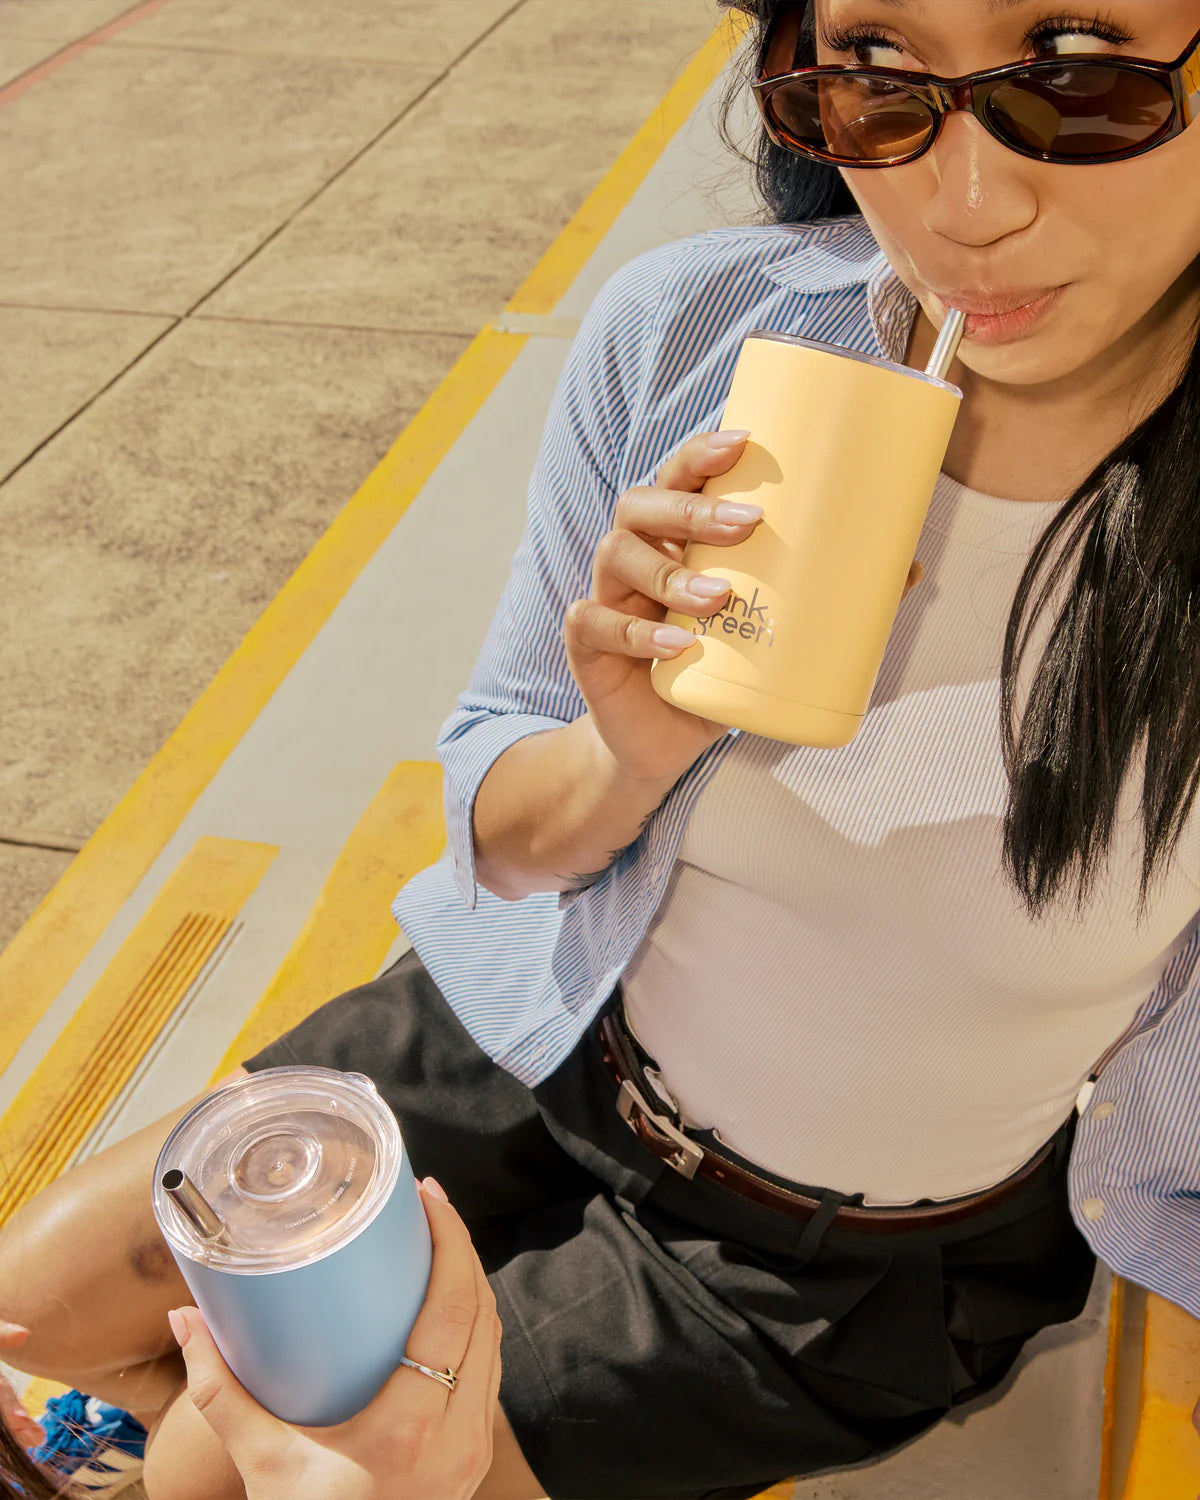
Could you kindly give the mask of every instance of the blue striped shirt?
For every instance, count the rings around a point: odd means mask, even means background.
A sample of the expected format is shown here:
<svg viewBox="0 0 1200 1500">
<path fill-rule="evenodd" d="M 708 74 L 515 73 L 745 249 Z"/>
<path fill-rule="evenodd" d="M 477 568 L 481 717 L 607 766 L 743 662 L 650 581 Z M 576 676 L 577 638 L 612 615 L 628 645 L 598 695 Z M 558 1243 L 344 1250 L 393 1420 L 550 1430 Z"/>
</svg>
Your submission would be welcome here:
<svg viewBox="0 0 1200 1500">
<path fill-rule="evenodd" d="M 476 884 L 471 833 L 473 800 L 491 765 L 513 742 L 576 720 L 585 708 L 568 666 L 560 625 L 569 603 L 589 593 L 591 561 L 624 489 L 650 483 L 665 457 L 694 433 L 716 429 L 742 340 L 755 327 L 798 334 L 878 356 L 902 359 L 916 304 L 857 216 L 810 225 L 718 229 L 640 255 L 612 277 L 596 298 L 572 346 L 556 390 L 529 489 L 527 523 L 507 584 L 470 682 L 438 738 L 444 770 L 449 844 L 444 858 L 408 883 L 393 912 L 466 1028 L 487 1053 L 530 1086 L 550 1074 L 567 1056 L 614 987 L 644 936 L 666 889 L 690 811 L 739 733 L 734 729 L 686 772 L 636 840 L 585 890 L 505 902 Z M 1071 1212 L 1095 1251 L 1111 1268 L 1200 1315 L 1200 1164 L 1195 1123 L 1200 1085 L 1200 916 L 1139 1010 L 1130 1031 L 1098 1064 L 1099 1079 L 1082 1113 L 1070 1166 Z"/>
</svg>

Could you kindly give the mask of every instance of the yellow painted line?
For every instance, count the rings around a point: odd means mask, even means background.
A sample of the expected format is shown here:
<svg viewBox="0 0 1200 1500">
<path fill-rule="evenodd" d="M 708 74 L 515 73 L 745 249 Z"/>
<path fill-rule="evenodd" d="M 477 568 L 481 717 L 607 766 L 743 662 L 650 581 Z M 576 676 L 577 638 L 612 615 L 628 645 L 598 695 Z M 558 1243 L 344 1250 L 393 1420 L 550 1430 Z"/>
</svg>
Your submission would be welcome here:
<svg viewBox="0 0 1200 1500">
<path fill-rule="evenodd" d="M 214 1082 L 306 1017 L 327 1000 L 373 978 L 399 935 L 389 909 L 396 892 L 412 875 L 437 860 L 445 845 L 441 767 L 435 762 L 401 762 L 392 772 L 350 835 L 296 941 L 213 1075 Z"/>
<path fill-rule="evenodd" d="M 0 1178 L 0 1223 L 64 1170 L 136 1069 L 149 1047 L 225 938 L 242 907 L 278 851 L 273 846 L 212 838 L 200 839 L 180 863 L 0 1121 L 7 1170 Z"/>
<path fill-rule="evenodd" d="M 41 1377 L 34 1377 L 27 1383 L 22 1395 L 22 1403 L 31 1415 L 38 1417 L 45 1411 L 47 1402 L 50 1398 L 67 1393 L 70 1387 Z"/>
<path fill-rule="evenodd" d="M 0 1070 L 8 1066 L 23 1041 L 114 918 L 218 770 L 525 345 L 526 337 L 483 329 L 286 584 L 145 770 L 0 956 Z M 537 311 L 554 306 L 667 143 L 666 130 L 682 122 L 719 71 L 738 29 L 727 19 L 672 88 L 652 116 L 544 256 L 509 305 L 509 311 Z"/>
<path fill-rule="evenodd" d="M 1152 1294 L 1147 1298 L 1140 1408 L 1132 1456 L 1123 1487 L 1110 1500 L 1194 1500 L 1200 1493 L 1200 1438 L 1192 1422 L 1192 1413 L 1200 1394 L 1200 1323 L 1180 1308 Z"/>
<path fill-rule="evenodd" d="M 750 23 L 740 12 L 730 12 L 626 147 L 606 177 L 597 186 L 508 303 L 507 313 L 549 314 L 568 290 L 581 268 L 668 144 L 724 68 Z"/>
<path fill-rule="evenodd" d="M 1122 1373 L 1121 1351 L 1125 1290 L 1125 1282 L 1119 1277 L 1114 1276 L 1110 1296 L 1106 1359 L 1104 1381 L 1104 1403 L 1101 1434 L 1101 1464 L 1098 1500 L 1113 1500 L 1113 1485 L 1118 1482 L 1116 1473 L 1118 1458 L 1114 1451 L 1117 1433 L 1119 1392 Z"/>
</svg>

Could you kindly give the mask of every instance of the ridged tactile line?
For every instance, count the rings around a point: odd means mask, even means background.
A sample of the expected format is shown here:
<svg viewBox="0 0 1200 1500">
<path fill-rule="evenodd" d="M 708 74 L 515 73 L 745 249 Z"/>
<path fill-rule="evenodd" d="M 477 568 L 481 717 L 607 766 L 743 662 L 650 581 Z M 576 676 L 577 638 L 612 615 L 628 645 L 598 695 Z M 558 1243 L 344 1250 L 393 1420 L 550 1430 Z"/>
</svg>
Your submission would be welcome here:
<svg viewBox="0 0 1200 1500">
<path fill-rule="evenodd" d="M 297 569 L 141 775 L 0 956 L 0 1070 L 6 1065 L 105 931 L 260 712 L 528 342 L 528 337 L 483 329 Z M 551 313 L 668 143 L 720 73 L 743 32 L 744 18 L 726 17 L 552 245 L 505 309 L 509 313 Z"/>
<path fill-rule="evenodd" d="M 181 922 L 132 994 L 124 1011 L 115 1017 L 93 1053 L 88 1072 L 75 1078 L 43 1122 L 38 1139 L 0 1186 L 0 1223 L 62 1172 L 93 1129 L 107 1105 L 125 1083 L 139 1059 L 188 990 L 232 924 L 231 919 L 207 913 L 189 913 Z"/>
<path fill-rule="evenodd" d="M 0 1223 L 65 1169 L 132 1076 L 162 1029 L 183 1002 L 229 934 L 244 905 L 279 850 L 272 845 L 217 838 L 202 838 L 187 852 L 89 994 L 83 1000 L 0 1121 L 4 1172 L 0 1187 Z"/>
<path fill-rule="evenodd" d="M 123 1085 L 232 926 L 231 917 L 195 912 L 186 915 L 130 996 L 127 1006 L 109 1027 L 92 1055 L 89 1074 L 66 1092 L 44 1124 L 37 1145 L 23 1159 L 20 1172 L 14 1175 L 12 1192 L 20 1192 L 22 1201 L 61 1173 L 94 1128 L 116 1090 L 89 1086 L 93 1078 L 112 1084 L 118 1077 Z M 0 1219 L 18 1206 L 7 1190 L 0 1190 Z"/>
</svg>

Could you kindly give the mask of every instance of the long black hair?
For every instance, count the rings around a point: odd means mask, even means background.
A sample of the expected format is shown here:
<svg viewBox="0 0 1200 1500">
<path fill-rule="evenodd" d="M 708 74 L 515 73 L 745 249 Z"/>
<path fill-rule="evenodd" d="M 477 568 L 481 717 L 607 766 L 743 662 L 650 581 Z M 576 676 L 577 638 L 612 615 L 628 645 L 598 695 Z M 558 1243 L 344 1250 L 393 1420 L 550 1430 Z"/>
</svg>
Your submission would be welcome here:
<svg viewBox="0 0 1200 1500">
<path fill-rule="evenodd" d="M 0 1415 L 0 1500 L 70 1500 L 74 1496 L 82 1500 L 82 1493 L 66 1484 L 62 1484 L 35 1463 Z"/>
<path fill-rule="evenodd" d="M 1200 782 L 1200 340 L 1198 336 L 1180 382 L 1168 396 L 1095 467 L 1058 511 L 1034 548 L 1015 595 L 1004 641 L 1001 671 L 1002 740 L 1010 790 L 1003 831 L 1004 867 L 1034 918 L 1073 884 L 1075 910 L 1081 911 L 1106 860 L 1124 779 L 1145 751 L 1141 805 L 1144 845 L 1137 917 L 1144 915 L 1151 884 L 1165 869 L 1178 843 Z M 775 146 L 763 130 L 748 157 L 731 135 L 729 117 L 752 69 L 762 34 L 783 0 L 718 0 L 754 19 L 723 102 L 719 124 L 728 145 L 750 162 L 770 221 L 803 222 L 860 211 L 838 170 Z M 1046 644 L 1017 723 L 1017 683 L 1031 637 L 1044 619 Z M 805 27 L 797 66 L 817 63 L 813 30 Z"/>
</svg>

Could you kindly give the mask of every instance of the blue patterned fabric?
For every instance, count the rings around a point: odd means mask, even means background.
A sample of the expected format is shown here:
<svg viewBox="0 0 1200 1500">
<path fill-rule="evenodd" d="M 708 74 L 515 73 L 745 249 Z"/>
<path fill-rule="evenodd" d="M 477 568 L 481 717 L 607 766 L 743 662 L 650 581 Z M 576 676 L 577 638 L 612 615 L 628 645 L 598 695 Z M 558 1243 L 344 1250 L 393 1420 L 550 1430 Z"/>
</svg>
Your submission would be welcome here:
<svg viewBox="0 0 1200 1500">
<path fill-rule="evenodd" d="M 467 1029 L 487 1053 L 530 1086 L 549 1075 L 577 1043 L 634 954 L 664 894 L 691 809 L 739 733 L 735 730 L 693 764 L 636 840 L 600 879 L 582 891 L 505 902 L 476 884 L 471 837 L 472 808 L 479 786 L 499 754 L 524 736 L 559 728 L 585 711 L 567 664 L 560 624 L 568 604 L 588 593 L 591 559 L 625 488 L 650 483 L 665 457 L 696 432 L 716 429 L 742 339 L 754 328 L 792 333 L 891 358 L 902 358 L 916 305 L 859 217 L 814 224 L 719 229 L 642 254 L 614 275 L 598 295 L 573 344 L 555 393 L 529 490 L 527 524 L 505 590 L 467 689 L 440 733 L 449 842 L 442 860 L 410 881 L 394 903 L 394 914 Z M 1200 1315 L 1200 1156 L 1197 1127 L 1200 1086 L 1200 922 L 1140 1008 L 1129 1033 L 1098 1065 L 1099 1080 L 1082 1114 L 1070 1168 L 1072 1210 L 1081 1230 L 1108 1266 Z"/>
<path fill-rule="evenodd" d="M 105 1455 L 117 1453 L 140 1459 L 144 1456 L 147 1432 L 130 1414 L 73 1389 L 62 1396 L 49 1398 L 41 1420 L 45 1435 L 43 1443 L 30 1452 L 34 1461 L 63 1477 L 76 1475 L 85 1468 L 91 1471 L 89 1479 L 98 1482 L 105 1468 Z"/>
</svg>

